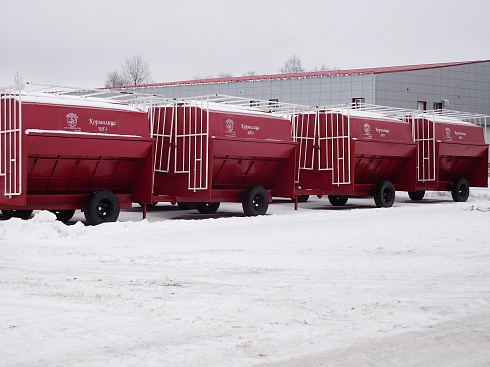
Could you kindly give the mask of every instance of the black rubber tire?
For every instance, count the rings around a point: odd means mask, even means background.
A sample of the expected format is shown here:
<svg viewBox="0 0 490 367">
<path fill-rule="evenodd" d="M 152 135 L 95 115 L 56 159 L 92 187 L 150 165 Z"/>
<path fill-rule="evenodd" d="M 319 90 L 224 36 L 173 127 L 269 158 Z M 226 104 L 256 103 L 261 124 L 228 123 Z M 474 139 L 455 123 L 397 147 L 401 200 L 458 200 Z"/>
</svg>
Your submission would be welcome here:
<svg viewBox="0 0 490 367">
<path fill-rule="evenodd" d="M 328 195 L 328 199 L 331 205 L 334 206 L 343 206 L 347 203 L 348 199 L 348 197 L 346 196 Z"/>
<path fill-rule="evenodd" d="M 33 212 L 33 210 L 1 210 L 2 214 L 9 219 L 12 218 L 29 219 L 31 216 Z"/>
<path fill-rule="evenodd" d="M 75 213 L 75 210 L 52 210 L 51 212 L 55 214 L 58 221 L 65 223 L 72 219 Z"/>
<path fill-rule="evenodd" d="M 308 201 L 309 197 L 309 195 L 298 195 L 298 203 L 304 203 Z M 292 202 L 295 202 L 295 198 L 293 198 L 295 197 L 291 198 Z"/>
<path fill-rule="evenodd" d="M 218 209 L 220 205 L 220 202 L 196 202 L 195 204 L 195 208 L 202 214 L 211 214 L 215 213 Z"/>
<path fill-rule="evenodd" d="M 460 178 L 453 183 L 451 192 L 453 200 L 456 202 L 466 202 L 469 196 L 469 192 L 470 192 L 468 180 L 464 178 Z"/>
<path fill-rule="evenodd" d="M 409 198 L 414 201 L 419 201 L 423 199 L 425 195 L 425 191 L 423 190 L 419 190 L 421 191 L 412 192 L 408 192 Z"/>
<path fill-rule="evenodd" d="M 375 187 L 374 196 L 375 203 L 377 207 L 381 208 L 382 207 L 391 207 L 395 200 L 395 190 L 393 184 L 389 181 L 383 181 Z"/>
<path fill-rule="evenodd" d="M 182 210 L 189 210 L 196 209 L 196 204 L 192 202 L 177 202 L 177 206 Z"/>
<path fill-rule="evenodd" d="M 264 215 L 267 211 L 269 204 L 269 195 L 267 191 L 264 187 L 260 186 L 256 186 L 247 190 L 244 194 L 242 200 L 242 207 L 244 212 L 247 216 L 251 216 Z"/>
<path fill-rule="evenodd" d="M 84 214 L 87 221 L 90 225 L 95 225 L 108 222 L 115 222 L 119 216 L 120 210 L 120 205 L 119 201 L 113 192 L 108 190 L 100 190 L 102 191 L 97 191 L 90 195 L 87 199 L 84 206 Z"/>
</svg>

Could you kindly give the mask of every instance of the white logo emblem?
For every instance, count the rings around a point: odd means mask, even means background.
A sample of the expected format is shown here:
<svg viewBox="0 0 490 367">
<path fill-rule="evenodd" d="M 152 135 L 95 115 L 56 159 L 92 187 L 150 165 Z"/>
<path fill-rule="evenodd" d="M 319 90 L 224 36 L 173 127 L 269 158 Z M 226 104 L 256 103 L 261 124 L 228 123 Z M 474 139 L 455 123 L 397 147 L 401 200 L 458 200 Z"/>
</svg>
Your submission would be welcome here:
<svg viewBox="0 0 490 367">
<path fill-rule="evenodd" d="M 231 119 L 227 119 L 225 122 L 227 130 L 229 131 L 227 132 L 233 132 L 234 125 L 234 121 Z"/>
<path fill-rule="evenodd" d="M 68 126 L 72 128 L 76 127 L 77 123 L 78 117 L 77 115 L 73 113 L 70 113 L 66 115 L 67 121 Z"/>
<path fill-rule="evenodd" d="M 366 123 L 363 125 L 365 134 L 368 135 L 370 134 L 370 125 L 367 123 Z"/>
<path fill-rule="evenodd" d="M 451 137 L 451 132 L 450 128 L 447 127 L 445 130 L 446 133 L 446 137 L 449 138 Z"/>
</svg>

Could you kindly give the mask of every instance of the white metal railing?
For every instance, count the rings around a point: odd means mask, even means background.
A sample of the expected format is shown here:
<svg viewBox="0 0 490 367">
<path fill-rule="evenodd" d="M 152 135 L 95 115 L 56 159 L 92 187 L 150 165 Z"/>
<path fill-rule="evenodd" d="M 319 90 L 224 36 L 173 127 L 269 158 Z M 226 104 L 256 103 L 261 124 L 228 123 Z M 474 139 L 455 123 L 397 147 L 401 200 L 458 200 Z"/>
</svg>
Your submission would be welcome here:
<svg viewBox="0 0 490 367">
<path fill-rule="evenodd" d="M 430 182 L 436 180 L 436 146 L 435 125 L 433 117 L 429 114 L 423 113 L 415 113 L 408 117 L 412 125 L 412 133 L 413 139 L 417 144 L 417 180 L 420 182 Z"/>
<path fill-rule="evenodd" d="M 174 112 L 175 114 L 174 104 L 170 104 L 166 106 L 152 107 L 149 111 L 150 130 L 152 138 L 155 138 L 155 160 L 154 167 L 155 171 L 167 173 L 170 171 L 172 140 L 174 125 Z"/>
<path fill-rule="evenodd" d="M 208 162 L 209 156 L 209 101 L 205 98 L 199 99 L 181 99 L 174 105 L 176 126 L 175 127 L 174 141 L 176 149 L 176 153 L 174 156 L 174 165 L 176 173 L 188 173 L 188 190 L 208 190 L 209 166 Z"/>
<path fill-rule="evenodd" d="M 351 184 L 351 179 L 350 134 L 350 116 L 349 109 L 327 108 L 319 112 L 320 116 L 324 115 L 324 120 L 319 116 L 318 123 L 318 142 L 319 146 L 318 165 L 319 170 L 327 170 L 332 172 L 332 184 L 338 185 Z M 326 125 L 322 126 L 323 122 Z"/>
<path fill-rule="evenodd" d="M 22 147 L 22 99 L 21 88 L 18 86 L 13 86 L 0 90 L 0 175 L 4 180 L 4 190 L 3 195 L 9 197 L 22 195 L 22 161 L 21 157 Z"/>
<path fill-rule="evenodd" d="M 315 111 L 314 113 L 308 113 L 298 114 L 293 120 L 293 139 L 298 142 L 299 148 L 298 146 L 299 168 L 298 175 L 300 174 L 300 170 L 314 170 L 315 166 L 316 156 L 317 151 L 316 146 L 316 141 L 318 124 L 317 120 L 319 114 Z"/>
<path fill-rule="evenodd" d="M 444 110 L 437 110 L 423 111 L 428 114 L 433 114 L 434 118 L 439 117 L 448 118 L 469 123 L 482 127 L 484 132 L 485 141 L 488 142 L 488 136 L 487 127 L 490 128 L 489 124 L 490 120 L 490 116 L 482 114 L 450 110 L 442 109 Z"/>
</svg>

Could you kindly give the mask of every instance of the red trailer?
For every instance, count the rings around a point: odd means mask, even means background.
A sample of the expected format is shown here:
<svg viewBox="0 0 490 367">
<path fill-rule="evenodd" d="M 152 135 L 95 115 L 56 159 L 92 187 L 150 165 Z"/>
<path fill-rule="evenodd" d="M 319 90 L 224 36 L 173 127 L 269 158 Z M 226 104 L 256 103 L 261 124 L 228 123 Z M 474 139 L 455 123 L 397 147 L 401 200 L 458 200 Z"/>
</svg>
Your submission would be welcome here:
<svg viewBox="0 0 490 367">
<path fill-rule="evenodd" d="M 235 97 L 214 95 L 209 96 L 178 99 L 172 102 L 153 107 L 150 112 L 152 129 L 152 135 L 156 140 L 154 191 L 154 202 L 165 201 L 183 203 L 194 203 L 200 213 L 215 213 L 221 202 L 241 202 L 245 215 L 264 215 L 273 196 L 290 197 L 294 196 L 294 182 L 297 171 L 297 143 L 293 141 L 291 134 L 291 120 L 270 111 L 278 112 L 279 106 L 273 102 L 256 101 Z"/>
<path fill-rule="evenodd" d="M 88 223 L 95 224 L 117 220 L 120 208 L 130 208 L 133 202 L 150 203 L 152 198 L 154 143 L 150 135 L 147 113 L 122 103 L 83 96 L 65 95 L 52 90 L 41 92 L 22 92 L 10 88 L 0 90 L 0 209 L 5 216 L 29 217 L 33 210 L 43 209 L 53 211 L 61 221 L 69 221 L 77 208 L 83 210 Z"/>
<path fill-rule="evenodd" d="M 470 186 L 477 187 L 488 187 L 488 146 L 485 142 L 484 131 L 486 127 L 487 116 L 448 110 L 422 112 L 414 111 L 406 117 L 412 125 L 414 139 L 417 144 L 417 150 L 416 183 L 414 188 L 409 191 L 409 195 L 412 200 L 422 200 L 426 191 L 450 191 L 455 202 L 467 201 Z"/>
<path fill-rule="evenodd" d="M 466 201 L 470 186 L 488 187 L 488 146 L 485 142 L 483 126 L 486 130 L 487 116 L 446 110 L 424 112 L 420 111 L 366 104 L 354 104 L 340 107 L 329 107 L 295 117 L 295 137 L 300 143 L 299 153 L 300 163 L 296 191 L 300 199 L 309 194 L 323 195 L 327 194 L 332 205 L 344 205 L 351 196 L 374 195 L 376 206 L 392 206 L 395 190 L 408 191 L 411 200 L 422 200 L 426 190 L 451 192 L 454 201 Z"/>
<path fill-rule="evenodd" d="M 395 198 L 395 190 L 407 190 L 415 179 L 415 172 L 409 168 L 415 165 L 416 153 L 416 144 L 412 138 L 412 129 L 410 124 L 402 119 L 359 110 L 355 104 L 321 108 L 316 111 L 297 115 L 294 120 L 294 137 L 299 143 L 299 173 L 296 185 L 295 195 L 296 201 L 304 201 L 311 194 L 319 196 L 327 195 L 331 204 L 336 206 L 345 205 L 349 197 L 374 196 L 376 207 L 391 207 Z"/>
</svg>

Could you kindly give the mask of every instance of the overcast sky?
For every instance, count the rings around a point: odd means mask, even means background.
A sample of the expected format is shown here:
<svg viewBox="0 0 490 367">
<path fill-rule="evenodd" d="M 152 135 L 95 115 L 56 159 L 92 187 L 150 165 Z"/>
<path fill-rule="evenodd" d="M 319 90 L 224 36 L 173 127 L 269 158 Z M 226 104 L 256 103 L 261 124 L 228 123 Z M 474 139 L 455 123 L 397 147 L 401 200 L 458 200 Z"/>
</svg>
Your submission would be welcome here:
<svg viewBox="0 0 490 367">
<path fill-rule="evenodd" d="M 56 0 L 2 0 L 0 8 L 0 86 L 13 84 L 16 73 L 22 74 L 25 82 L 87 87 L 102 87 L 110 71 L 119 71 L 125 58 L 140 54 L 148 62 L 154 82 L 177 81 L 228 73 L 238 77 L 251 70 L 258 74 L 276 74 L 288 58 L 296 54 L 307 71 L 324 66 L 343 69 L 490 59 L 490 0 L 484 0 L 249 0 L 168 0 L 88 0 L 78 1 Z"/>
</svg>

